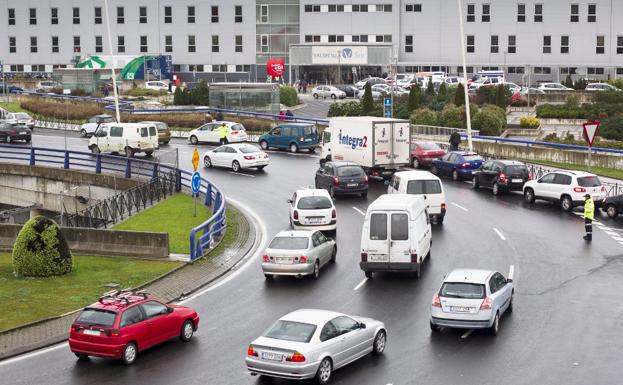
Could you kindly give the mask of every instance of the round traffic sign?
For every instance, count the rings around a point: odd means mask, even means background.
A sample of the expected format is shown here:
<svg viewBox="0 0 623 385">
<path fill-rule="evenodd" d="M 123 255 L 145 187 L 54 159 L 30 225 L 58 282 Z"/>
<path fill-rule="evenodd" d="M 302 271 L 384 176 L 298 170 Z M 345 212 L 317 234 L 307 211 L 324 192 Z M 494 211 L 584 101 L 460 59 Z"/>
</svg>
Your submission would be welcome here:
<svg viewBox="0 0 623 385">
<path fill-rule="evenodd" d="M 193 193 L 197 193 L 200 191 L 201 183 L 201 176 L 199 172 L 195 172 L 192 174 L 191 181 L 191 188 Z"/>
</svg>

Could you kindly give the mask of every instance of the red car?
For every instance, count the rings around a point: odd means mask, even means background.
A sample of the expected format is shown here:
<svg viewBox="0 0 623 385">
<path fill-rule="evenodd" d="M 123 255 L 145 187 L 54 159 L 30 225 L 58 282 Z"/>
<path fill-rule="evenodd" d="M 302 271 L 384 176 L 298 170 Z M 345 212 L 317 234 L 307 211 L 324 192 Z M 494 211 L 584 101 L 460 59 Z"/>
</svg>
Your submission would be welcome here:
<svg viewBox="0 0 623 385">
<path fill-rule="evenodd" d="M 443 156 L 447 153 L 434 142 L 416 142 L 411 144 L 411 163 L 413 168 L 428 167 L 431 165 L 433 160 Z"/>
<path fill-rule="evenodd" d="M 131 291 L 127 290 L 108 292 L 95 303 L 85 308 L 73 324 L 70 332 L 69 345 L 72 352 L 81 360 L 86 360 L 90 356 L 106 357 L 120 359 L 128 366 L 135 361 L 138 352 L 178 336 L 184 343 L 189 341 L 198 327 L 199 317 L 195 310 L 183 306 L 169 305 L 150 297 L 142 291 Z"/>
</svg>

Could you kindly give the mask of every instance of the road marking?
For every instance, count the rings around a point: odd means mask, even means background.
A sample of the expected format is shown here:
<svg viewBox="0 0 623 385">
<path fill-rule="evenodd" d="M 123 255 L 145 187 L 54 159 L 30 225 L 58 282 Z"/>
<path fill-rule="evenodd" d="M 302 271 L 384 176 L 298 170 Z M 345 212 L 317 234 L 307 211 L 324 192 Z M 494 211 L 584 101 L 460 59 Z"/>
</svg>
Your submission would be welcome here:
<svg viewBox="0 0 623 385">
<path fill-rule="evenodd" d="M 467 212 L 468 210 L 468 209 L 462 206 L 457 204 L 458 203 L 451 202 L 452 205 L 459 208 L 460 209 Z"/>
<path fill-rule="evenodd" d="M 465 339 L 469 337 L 473 331 L 473 329 L 471 329 L 467 331 L 462 335 L 461 334 L 461 339 Z"/>
<path fill-rule="evenodd" d="M 358 208 L 353 206 L 352 208 L 359 213 L 364 216 L 366 215 L 365 212 L 364 212 Z"/>
<path fill-rule="evenodd" d="M 514 282 L 514 269 L 515 271 L 514 265 L 510 265 L 509 270 L 508 278 L 513 280 Z"/>
<path fill-rule="evenodd" d="M 493 228 L 493 229 L 500 238 L 504 241 L 506 241 L 506 239 L 504 235 L 496 228 Z"/>
<path fill-rule="evenodd" d="M 17 362 L 43 354 L 56 350 L 60 348 L 65 348 L 68 346 L 68 342 L 65 341 L 58 344 L 31 352 L 23 354 L 7 359 L 0 361 L 0 366 L 3 366 Z"/>
<path fill-rule="evenodd" d="M 363 279 L 353 290 L 355 291 L 362 287 L 368 280 L 367 276 L 366 278 Z"/>
<path fill-rule="evenodd" d="M 253 178 L 256 176 L 248 174 L 247 174 L 231 171 L 229 171 L 230 174 L 243 176 L 247 177 L 251 177 Z"/>
<path fill-rule="evenodd" d="M 613 237 L 618 237 L 619 235 L 618 233 L 610 231 L 604 230 L 605 233 Z"/>
</svg>

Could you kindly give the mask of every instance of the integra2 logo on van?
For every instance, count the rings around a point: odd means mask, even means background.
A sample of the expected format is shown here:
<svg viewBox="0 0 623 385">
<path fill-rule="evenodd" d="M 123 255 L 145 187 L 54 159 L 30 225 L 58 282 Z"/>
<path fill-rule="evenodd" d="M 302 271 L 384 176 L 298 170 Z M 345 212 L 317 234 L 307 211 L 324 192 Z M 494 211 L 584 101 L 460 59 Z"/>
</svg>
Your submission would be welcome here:
<svg viewBox="0 0 623 385">
<path fill-rule="evenodd" d="M 340 129 L 338 136 L 338 141 L 340 144 L 348 146 L 354 149 L 358 147 L 366 148 L 368 139 L 367 136 L 360 137 L 356 137 L 347 135 L 342 135 L 342 131 Z"/>
</svg>

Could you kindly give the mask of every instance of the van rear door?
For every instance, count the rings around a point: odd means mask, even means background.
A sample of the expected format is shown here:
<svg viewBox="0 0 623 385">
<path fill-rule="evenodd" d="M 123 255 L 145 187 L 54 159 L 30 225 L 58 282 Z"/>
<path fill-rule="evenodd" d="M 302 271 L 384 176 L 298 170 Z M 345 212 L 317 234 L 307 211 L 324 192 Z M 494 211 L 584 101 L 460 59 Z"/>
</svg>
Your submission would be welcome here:
<svg viewBox="0 0 623 385">
<path fill-rule="evenodd" d="M 362 251 L 367 254 L 367 261 L 376 264 L 386 264 L 384 269 L 388 268 L 389 258 L 389 241 L 388 237 L 389 229 L 389 224 L 388 222 L 389 212 L 371 212 L 369 219 L 369 227 L 367 245 Z"/>
<path fill-rule="evenodd" d="M 411 263 L 410 248 L 410 235 L 409 226 L 410 228 L 409 216 L 407 212 L 395 211 L 389 212 L 390 230 L 390 249 L 389 253 L 390 255 L 389 262 L 392 269 L 397 268 L 408 268 L 407 264 Z"/>
<path fill-rule="evenodd" d="M 393 143 L 393 157 L 394 163 L 398 164 L 407 165 L 410 163 L 410 124 L 407 120 L 407 122 L 393 122 L 393 133 L 392 137 Z"/>
<path fill-rule="evenodd" d="M 374 127 L 373 159 L 374 159 L 372 166 L 384 166 L 392 164 L 391 148 L 392 142 L 391 144 L 392 127 L 390 122 L 377 122 L 373 123 Z"/>
</svg>

